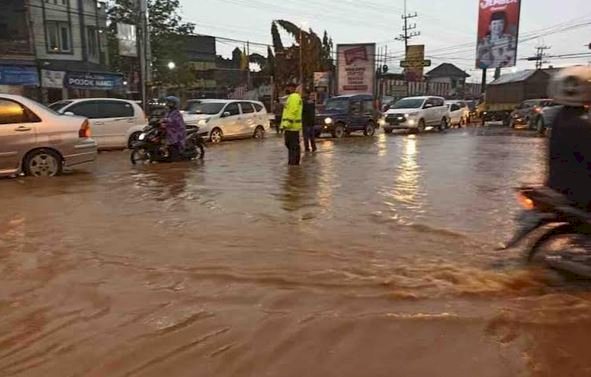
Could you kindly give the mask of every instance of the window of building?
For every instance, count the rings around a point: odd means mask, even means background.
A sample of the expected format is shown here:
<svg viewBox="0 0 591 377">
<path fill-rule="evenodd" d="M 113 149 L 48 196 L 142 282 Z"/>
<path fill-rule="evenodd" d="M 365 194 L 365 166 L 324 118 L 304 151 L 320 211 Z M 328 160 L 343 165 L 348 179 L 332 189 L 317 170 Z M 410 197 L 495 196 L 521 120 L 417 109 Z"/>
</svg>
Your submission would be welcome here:
<svg viewBox="0 0 591 377">
<path fill-rule="evenodd" d="M 67 5 L 67 1 L 69 0 L 46 0 L 45 2 L 49 4 L 62 5 Z"/>
<path fill-rule="evenodd" d="M 99 48 L 98 35 L 97 28 L 92 26 L 87 28 L 88 53 L 88 57 L 92 59 L 98 59 L 99 55 Z"/>
<path fill-rule="evenodd" d="M 65 22 L 50 21 L 46 21 L 46 30 L 47 42 L 49 50 L 56 53 L 63 52 L 71 52 L 72 47 L 71 44 L 71 37 L 69 24 Z"/>
</svg>

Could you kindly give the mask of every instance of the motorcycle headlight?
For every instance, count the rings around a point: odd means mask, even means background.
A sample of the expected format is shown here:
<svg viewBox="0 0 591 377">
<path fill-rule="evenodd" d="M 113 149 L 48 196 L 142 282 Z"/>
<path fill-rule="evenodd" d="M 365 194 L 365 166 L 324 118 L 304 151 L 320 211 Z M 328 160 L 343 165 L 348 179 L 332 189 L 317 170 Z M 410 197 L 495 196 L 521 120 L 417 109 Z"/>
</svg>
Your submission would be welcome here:
<svg viewBox="0 0 591 377">
<path fill-rule="evenodd" d="M 145 133 L 141 133 L 138 138 L 138 140 L 142 141 L 143 140 L 145 139 L 146 135 Z"/>
<path fill-rule="evenodd" d="M 327 117 L 324 121 L 326 125 L 332 124 L 333 120 L 331 119 L 333 118 Z"/>
<path fill-rule="evenodd" d="M 386 121 L 385 118 L 381 118 L 378 120 L 378 124 L 381 126 L 382 126 L 386 125 Z"/>
</svg>

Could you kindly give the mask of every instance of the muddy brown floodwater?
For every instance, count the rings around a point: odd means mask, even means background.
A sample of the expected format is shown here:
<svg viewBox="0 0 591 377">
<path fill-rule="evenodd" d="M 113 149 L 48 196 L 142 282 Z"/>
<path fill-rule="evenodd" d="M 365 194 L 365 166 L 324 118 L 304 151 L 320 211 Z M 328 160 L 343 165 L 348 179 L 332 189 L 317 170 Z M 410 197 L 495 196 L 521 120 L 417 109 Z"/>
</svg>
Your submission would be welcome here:
<svg viewBox="0 0 591 377">
<path fill-rule="evenodd" d="M 0 376 L 110 376 L 336 376 L 435 376 L 440 377 L 591 376 L 591 315 L 590 286 L 524 265 L 519 251 L 495 252 L 495 247 L 511 234 L 516 207 L 513 189 L 521 183 L 539 183 L 544 177 L 545 139 L 498 129 L 471 129 L 447 133 L 321 141 L 319 153 L 305 156 L 302 168 L 287 168 L 284 146 L 273 134 L 263 142 L 240 141 L 209 148 L 204 162 L 132 168 L 125 152 L 101 153 L 96 168 L 50 180 L 0 179 Z"/>
</svg>

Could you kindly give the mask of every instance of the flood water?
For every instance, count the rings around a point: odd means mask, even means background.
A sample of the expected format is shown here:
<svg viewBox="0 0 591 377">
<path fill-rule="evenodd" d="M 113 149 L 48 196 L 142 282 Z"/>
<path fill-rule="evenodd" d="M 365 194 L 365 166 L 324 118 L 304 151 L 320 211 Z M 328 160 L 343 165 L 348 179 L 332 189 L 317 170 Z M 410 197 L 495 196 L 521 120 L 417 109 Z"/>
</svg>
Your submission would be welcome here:
<svg viewBox="0 0 591 377">
<path fill-rule="evenodd" d="M 48 180 L 0 179 L 0 376 L 332 376 L 435 376 L 440 377 L 591 376 L 588 341 L 591 330 L 591 287 L 525 265 L 519 250 L 499 252 L 494 248 L 511 235 L 517 209 L 514 188 L 524 183 L 541 183 L 544 177 L 545 139 L 501 129 L 469 129 L 439 134 L 354 137 L 339 141 L 321 140 L 317 154 L 304 156 L 302 167 L 286 167 L 286 150 L 275 134 L 262 141 L 236 141 L 208 148 L 203 162 L 131 167 L 127 151 L 101 153 L 96 167 Z"/>
</svg>

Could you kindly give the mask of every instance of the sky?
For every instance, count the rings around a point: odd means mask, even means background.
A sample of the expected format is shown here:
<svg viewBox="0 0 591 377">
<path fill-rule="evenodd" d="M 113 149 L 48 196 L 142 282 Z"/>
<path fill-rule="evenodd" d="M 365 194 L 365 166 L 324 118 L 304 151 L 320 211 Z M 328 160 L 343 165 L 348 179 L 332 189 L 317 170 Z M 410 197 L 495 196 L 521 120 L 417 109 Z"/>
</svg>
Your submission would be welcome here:
<svg viewBox="0 0 591 377">
<path fill-rule="evenodd" d="M 378 49 L 388 49 L 387 63 L 391 72 L 397 72 L 404 44 L 394 39 L 401 33 L 404 0 L 181 0 L 183 18 L 187 21 L 196 23 L 196 33 L 251 41 L 256 43 L 271 44 L 270 28 L 273 20 L 283 19 L 311 28 L 319 35 L 326 29 L 336 43 L 376 42 Z M 470 81 L 480 81 L 480 71 L 475 69 L 476 35 L 479 0 L 407 0 L 407 13 L 418 14 L 412 21 L 421 35 L 411 40 L 410 44 L 425 44 L 427 58 L 433 60 L 433 66 L 446 62 L 455 64 L 472 75 Z M 531 37 L 518 46 L 518 59 L 535 55 L 535 46 L 544 45 L 552 47 L 546 54 L 556 55 L 591 52 L 587 47 L 591 40 L 591 0 L 522 0 L 520 32 L 520 37 Z M 557 66 L 580 64 L 591 64 L 591 57 L 573 59 L 549 58 L 550 64 Z M 242 42 L 217 41 L 217 53 L 228 57 L 235 47 L 244 47 Z M 520 60 L 516 68 L 503 69 L 503 73 L 512 70 L 533 68 L 536 63 Z M 266 46 L 251 44 L 251 51 L 266 55 Z M 289 37 L 285 37 L 284 44 L 288 44 Z M 570 30 L 563 30 L 571 26 L 575 27 Z"/>
</svg>

